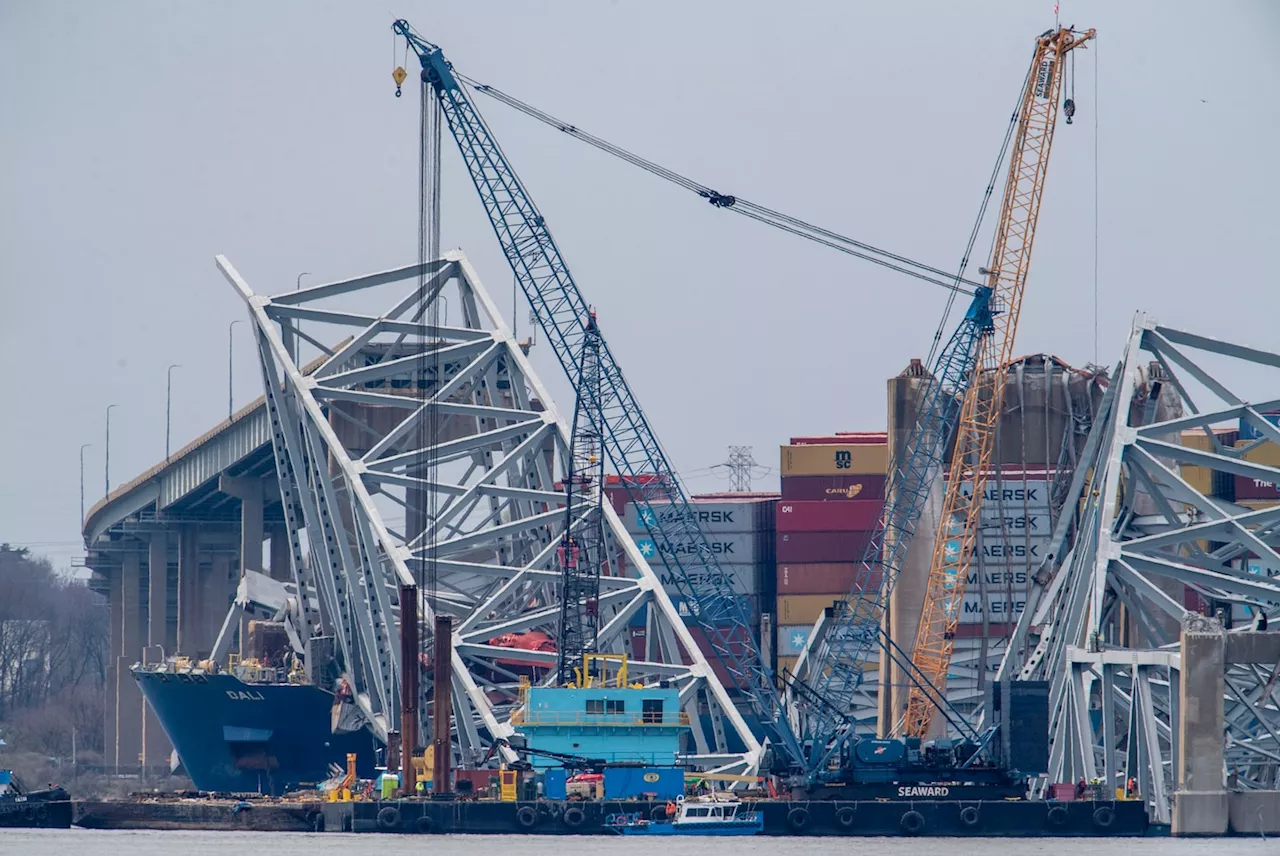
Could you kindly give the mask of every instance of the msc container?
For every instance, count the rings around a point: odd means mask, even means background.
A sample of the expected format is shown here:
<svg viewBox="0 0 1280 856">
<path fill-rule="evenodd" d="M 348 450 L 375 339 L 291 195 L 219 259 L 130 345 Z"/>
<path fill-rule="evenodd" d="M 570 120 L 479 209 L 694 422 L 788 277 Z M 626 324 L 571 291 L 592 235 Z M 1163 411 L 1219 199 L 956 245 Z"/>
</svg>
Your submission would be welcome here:
<svg viewBox="0 0 1280 856">
<path fill-rule="evenodd" d="M 796 625 L 782 625 L 777 628 L 776 652 L 779 657 L 796 657 L 803 651 L 813 627 L 813 624 L 798 624 Z"/>
<path fill-rule="evenodd" d="M 796 437 L 790 438 L 790 445 L 872 444 L 885 444 L 888 440 L 888 432 L 838 432 L 831 435 Z"/>
<path fill-rule="evenodd" d="M 864 591 L 879 591 L 882 579 L 882 568 L 878 564 L 868 570 L 860 563 L 801 563 L 779 564 L 777 568 L 777 592 L 779 596 L 836 593 L 843 594 L 854 590 L 855 586 Z"/>
<path fill-rule="evenodd" d="M 781 480 L 781 496 L 782 500 L 803 501 L 884 500 L 886 476 L 880 475 L 858 475 L 824 476 L 784 476 Z"/>
<path fill-rule="evenodd" d="M 869 531 L 851 531 L 847 532 L 778 532 L 776 544 L 776 559 L 778 563 L 824 563 L 829 562 L 844 563 L 862 561 L 873 533 Z"/>
<path fill-rule="evenodd" d="M 834 475 L 867 474 L 883 475 L 887 472 L 888 456 L 887 442 L 875 443 L 847 443 L 827 445 L 801 445 L 781 447 L 781 475 L 785 477 L 801 475 Z"/>
<path fill-rule="evenodd" d="M 877 500 L 850 500 L 842 502 L 804 501 L 780 501 L 777 508 L 777 532 L 833 532 L 873 530 L 879 521 L 884 502 Z"/>
<path fill-rule="evenodd" d="M 612 800 L 632 800 L 646 799 L 668 800 L 684 795 L 684 772 L 682 768 L 672 767 L 613 767 L 605 767 L 603 780 L 604 798 Z"/>
</svg>

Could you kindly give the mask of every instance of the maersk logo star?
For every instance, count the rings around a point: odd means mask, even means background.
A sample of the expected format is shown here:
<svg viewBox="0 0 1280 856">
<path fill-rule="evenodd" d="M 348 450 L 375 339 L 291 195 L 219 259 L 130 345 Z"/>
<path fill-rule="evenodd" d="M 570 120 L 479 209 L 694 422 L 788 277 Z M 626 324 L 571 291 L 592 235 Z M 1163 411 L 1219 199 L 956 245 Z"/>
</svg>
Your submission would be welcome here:
<svg viewBox="0 0 1280 856">
<path fill-rule="evenodd" d="M 651 540 L 647 539 L 643 539 L 637 542 L 637 547 L 641 555 L 647 559 L 656 555 L 656 544 Z"/>
<path fill-rule="evenodd" d="M 791 639 L 791 644 L 794 649 L 799 649 L 803 648 L 807 640 L 807 635 L 805 632 L 797 631 L 792 634 Z"/>
</svg>

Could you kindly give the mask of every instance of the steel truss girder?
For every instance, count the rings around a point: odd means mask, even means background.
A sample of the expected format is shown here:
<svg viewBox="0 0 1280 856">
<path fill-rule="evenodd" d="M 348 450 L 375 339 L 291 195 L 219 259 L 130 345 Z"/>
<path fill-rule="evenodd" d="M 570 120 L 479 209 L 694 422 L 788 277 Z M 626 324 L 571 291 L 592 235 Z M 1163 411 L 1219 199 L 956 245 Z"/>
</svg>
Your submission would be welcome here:
<svg viewBox="0 0 1280 856">
<path fill-rule="evenodd" d="M 255 294 L 225 258 L 217 257 L 218 267 L 244 300 L 256 332 L 273 432 L 273 450 L 290 532 L 294 576 L 309 635 L 333 635 L 343 676 L 376 737 L 399 728 L 398 584 L 413 581 L 429 557 L 435 563 L 438 591 L 419 605 L 425 627 L 433 626 L 432 606 L 453 615 L 455 746 L 461 761 L 476 761 L 494 739 L 514 733 L 509 721 L 522 673 L 548 682 L 556 654 L 512 647 L 498 639 L 505 634 L 541 631 L 554 639 L 561 583 L 554 552 L 566 524 L 563 493 L 555 488 L 568 453 L 569 430 L 463 253 L 455 251 L 436 261 L 267 297 Z M 646 653 L 630 661 L 629 677 L 644 683 L 669 681 L 679 688 L 683 708 L 695 725 L 689 762 L 698 767 L 745 771 L 757 769 L 763 749 L 731 701 L 651 568 L 607 502 L 603 508 L 609 556 L 620 556 L 627 571 L 601 578 L 599 648 L 630 654 L 629 621 L 648 605 Z M 429 303 L 444 297 L 462 311 L 462 326 L 423 325 Z M 300 339 L 316 343 L 323 357 L 312 374 L 300 370 L 293 347 Z M 391 519 L 421 504 L 437 511 L 419 534 Z M 438 414 L 438 434 L 422 440 L 429 409 Z M 417 467 L 427 455 L 440 462 L 431 479 Z M 322 324 L 336 331 L 337 346 L 323 344 Z M 700 717 L 712 712 L 712 738 L 708 739 Z M 436 356 L 440 356 L 441 377 L 424 369 Z M 746 752 L 730 752 L 728 735 L 734 735 Z M 588 515 L 575 505 L 572 527 Z M 315 305 L 339 298 L 343 307 Z"/>
<path fill-rule="evenodd" d="M 1280 507 L 1252 508 L 1198 490 L 1185 466 L 1280 483 L 1280 469 L 1243 456 L 1262 442 L 1280 443 L 1280 430 L 1263 415 L 1280 408 L 1280 354 L 1167 328 L 1139 312 L 1107 395 L 1112 404 L 1096 423 L 1076 472 L 1084 474 L 1065 507 L 1077 511 L 1062 521 L 1062 554 L 1051 554 L 1036 576 L 1036 586 L 1000 668 L 1000 674 L 1051 681 L 1051 768 L 1047 781 L 1066 781 L 1097 772 L 1114 788 L 1114 773 L 1121 765 L 1136 777 L 1157 818 L 1167 821 L 1177 772 L 1180 665 L 1176 651 L 1180 626 L 1188 614 L 1182 592 L 1193 591 L 1241 617 L 1263 613 L 1274 619 L 1280 609 L 1280 580 L 1249 571 L 1251 559 L 1280 570 Z M 1228 769 L 1243 787 L 1275 787 L 1280 775 L 1280 697 L 1275 694 L 1278 665 L 1227 666 L 1224 699 Z M 1262 378 L 1266 369 L 1263 402 L 1253 405 L 1233 389 L 1236 372 Z M 1251 426 L 1260 440 L 1233 448 L 1210 429 L 1238 423 Z M 1202 431 L 1205 441 L 1192 447 L 1179 442 L 1183 431 Z"/>
</svg>

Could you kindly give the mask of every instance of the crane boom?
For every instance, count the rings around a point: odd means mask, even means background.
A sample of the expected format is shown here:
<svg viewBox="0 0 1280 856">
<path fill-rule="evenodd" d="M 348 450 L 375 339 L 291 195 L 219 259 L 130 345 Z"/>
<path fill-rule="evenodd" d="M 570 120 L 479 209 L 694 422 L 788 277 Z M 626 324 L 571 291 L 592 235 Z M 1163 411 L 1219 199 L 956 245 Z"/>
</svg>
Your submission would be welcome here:
<svg viewBox="0 0 1280 856">
<path fill-rule="evenodd" d="M 600 422 L 603 448 L 639 510 L 659 554 L 680 592 L 698 604 L 697 618 L 713 650 L 780 753 L 793 765 L 803 764 L 803 756 L 767 664 L 762 661 L 757 639 L 734 629 L 750 627 L 749 617 L 714 555 L 672 467 L 603 337 L 598 344 Z M 402 18 L 393 23 L 393 32 L 404 37 L 420 61 L 423 82 L 436 92 L 444 116 L 506 258 L 567 377 L 574 383 L 591 323 L 591 312 L 543 218 L 439 47 L 419 36 Z M 667 509 L 667 513 L 651 513 L 655 504 Z M 732 706 L 726 694 L 717 703 Z"/>
<path fill-rule="evenodd" d="M 1067 54 L 1096 36 L 1094 30 L 1079 32 L 1059 27 L 1040 35 L 1023 95 L 988 275 L 992 298 L 992 329 L 980 339 L 978 356 L 961 407 L 958 428 L 912 660 L 923 676 L 936 687 L 944 688 L 954 646 L 954 636 L 962 610 L 967 575 L 977 544 L 985 485 L 991 469 L 995 433 L 1001 411 L 1007 368 L 1012 356 L 1059 107 Z M 907 736 L 927 736 L 935 707 L 918 685 L 910 687 L 904 725 Z"/>
</svg>

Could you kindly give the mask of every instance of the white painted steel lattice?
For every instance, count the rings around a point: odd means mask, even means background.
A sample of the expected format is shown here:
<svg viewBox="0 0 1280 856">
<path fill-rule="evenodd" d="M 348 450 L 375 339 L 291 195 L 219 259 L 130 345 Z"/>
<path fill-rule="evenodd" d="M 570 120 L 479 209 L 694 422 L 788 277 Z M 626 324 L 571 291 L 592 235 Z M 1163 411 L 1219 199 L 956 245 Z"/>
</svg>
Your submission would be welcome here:
<svg viewBox="0 0 1280 856">
<path fill-rule="evenodd" d="M 398 584 L 413 581 L 431 542 L 438 558 L 436 608 L 453 615 L 455 744 L 461 763 L 478 761 L 496 738 L 507 738 L 521 678 L 550 682 L 556 670 L 555 638 L 561 598 L 556 552 L 565 524 L 564 493 L 557 486 L 565 471 L 570 432 L 464 255 L 456 250 L 424 266 L 429 286 L 419 295 L 419 264 L 269 297 L 257 295 L 223 256 L 216 263 L 247 304 L 256 329 L 277 469 L 291 539 L 293 572 L 305 603 L 305 632 L 333 637 L 340 668 L 354 690 L 354 701 L 379 739 L 399 726 Z M 644 649 L 630 664 L 629 677 L 647 684 L 671 681 L 692 724 L 688 762 L 705 769 L 745 772 L 757 768 L 762 749 L 699 650 L 652 570 L 607 502 L 604 506 L 607 555 L 620 559 L 599 582 L 599 651 L 632 654 L 629 623 L 647 605 Z M 439 430 L 426 449 L 416 448 L 417 427 L 432 402 L 439 412 Z M 320 351 L 323 365 L 306 377 L 298 369 L 298 338 Z M 418 507 L 438 509 L 422 533 L 404 531 Z M 429 302 L 442 301 L 441 324 L 424 327 Z M 415 468 L 430 458 L 438 462 L 434 481 Z M 414 352 L 424 340 L 436 353 L 427 361 Z M 427 629 L 435 618 L 424 602 L 419 609 Z"/>
</svg>

